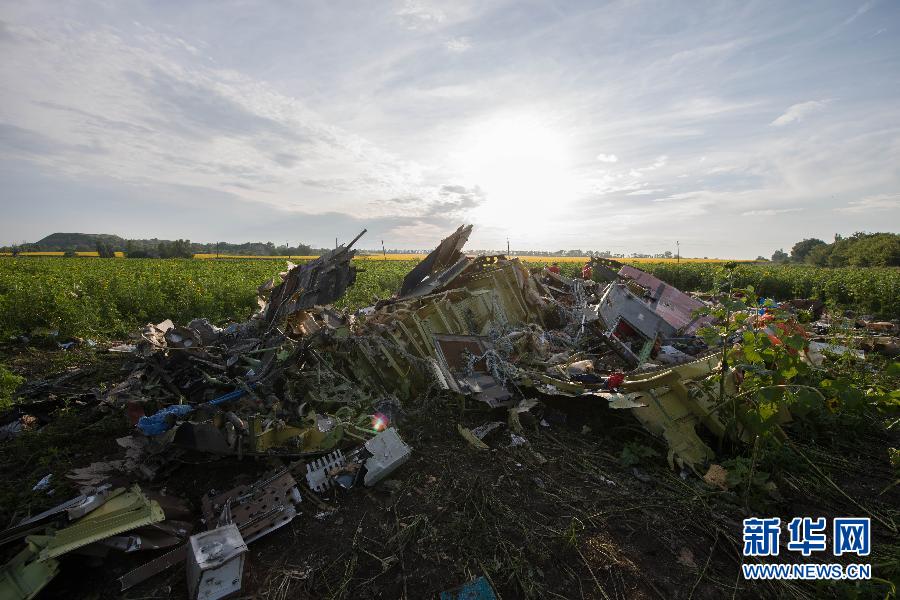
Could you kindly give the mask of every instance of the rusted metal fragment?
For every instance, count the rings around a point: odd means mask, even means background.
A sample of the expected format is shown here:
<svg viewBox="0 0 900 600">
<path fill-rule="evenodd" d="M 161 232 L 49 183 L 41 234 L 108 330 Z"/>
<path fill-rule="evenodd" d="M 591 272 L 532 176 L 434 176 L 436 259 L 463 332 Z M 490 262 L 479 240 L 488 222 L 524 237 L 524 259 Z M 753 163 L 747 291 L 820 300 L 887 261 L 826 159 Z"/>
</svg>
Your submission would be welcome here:
<svg viewBox="0 0 900 600">
<path fill-rule="evenodd" d="M 215 527 L 223 516 L 223 511 L 237 525 L 247 544 L 291 521 L 297 514 L 295 506 L 300 500 L 296 482 L 287 469 L 282 469 L 252 484 L 240 486 L 225 492 L 205 495 L 202 500 L 202 509 L 205 521 L 209 527 Z"/>
<path fill-rule="evenodd" d="M 165 554 L 138 567 L 119 578 L 122 592 L 164 571 L 169 568 L 179 564 L 183 564 L 187 555 L 187 545 L 185 544 Z"/>
</svg>

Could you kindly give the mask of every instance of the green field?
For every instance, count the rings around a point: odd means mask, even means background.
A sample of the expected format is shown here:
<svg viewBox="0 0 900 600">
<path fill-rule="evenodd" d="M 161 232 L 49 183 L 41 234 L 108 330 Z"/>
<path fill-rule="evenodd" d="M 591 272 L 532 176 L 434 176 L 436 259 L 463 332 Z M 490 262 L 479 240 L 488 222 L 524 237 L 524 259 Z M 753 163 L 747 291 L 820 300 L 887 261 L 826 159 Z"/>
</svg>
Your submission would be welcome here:
<svg viewBox="0 0 900 600">
<path fill-rule="evenodd" d="M 145 324 L 171 318 L 178 323 L 205 316 L 217 323 L 245 319 L 256 307 L 256 287 L 285 268 L 284 260 L 241 260 L 203 261 L 183 259 L 104 260 L 93 258 L 22 258 L 0 257 L 0 337 L 23 334 L 42 328 L 59 331 L 60 336 L 121 337 Z M 900 268 L 851 268 L 829 269 L 806 266 L 781 266 L 766 264 L 739 264 L 734 271 L 735 286 L 753 285 L 759 295 L 775 298 L 816 297 L 830 304 L 891 318 L 900 316 Z M 360 274 L 356 283 L 337 304 L 341 307 L 357 308 L 371 304 L 375 297 L 386 298 L 394 292 L 415 261 L 366 261 L 359 261 Z M 723 266 L 712 263 L 668 263 L 641 263 L 639 267 L 684 290 L 709 290 L 726 275 Z M 574 276 L 580 264 L 562 264 L 563 272 Z"/>
</svg>

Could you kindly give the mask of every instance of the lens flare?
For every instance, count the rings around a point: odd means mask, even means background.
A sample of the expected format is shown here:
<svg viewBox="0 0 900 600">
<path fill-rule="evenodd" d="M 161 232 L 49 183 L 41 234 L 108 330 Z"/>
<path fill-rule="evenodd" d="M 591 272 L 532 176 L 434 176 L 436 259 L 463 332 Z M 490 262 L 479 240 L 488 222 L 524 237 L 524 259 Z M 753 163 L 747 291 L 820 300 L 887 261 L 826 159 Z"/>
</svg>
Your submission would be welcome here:
<svg viewBox="0 0 900 600">
<path fill-rule="evenodd" d="M 377 432 L 382 431 L 388 427 L 389 421 L 388 417 L 381 413 L 376 413 L 372 415 L 372 429 Z"/>
</svg>

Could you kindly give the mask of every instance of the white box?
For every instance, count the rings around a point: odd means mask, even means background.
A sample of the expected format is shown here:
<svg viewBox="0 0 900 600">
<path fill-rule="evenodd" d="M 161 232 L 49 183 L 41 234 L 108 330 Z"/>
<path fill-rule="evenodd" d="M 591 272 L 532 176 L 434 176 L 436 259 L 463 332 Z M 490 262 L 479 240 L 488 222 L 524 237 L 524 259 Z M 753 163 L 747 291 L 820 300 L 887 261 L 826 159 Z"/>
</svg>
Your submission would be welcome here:
<svg viewBox="0 0 900 600">
<path fill-rule="evenodd" d="M 192 600 L 219 600 L 240 592 L 244 560 L 247 547 L 236 524 L 229 524 L 191 536 L 189 550 L 187 554 L 187 580 L 189 596 Z"/>
</svg>

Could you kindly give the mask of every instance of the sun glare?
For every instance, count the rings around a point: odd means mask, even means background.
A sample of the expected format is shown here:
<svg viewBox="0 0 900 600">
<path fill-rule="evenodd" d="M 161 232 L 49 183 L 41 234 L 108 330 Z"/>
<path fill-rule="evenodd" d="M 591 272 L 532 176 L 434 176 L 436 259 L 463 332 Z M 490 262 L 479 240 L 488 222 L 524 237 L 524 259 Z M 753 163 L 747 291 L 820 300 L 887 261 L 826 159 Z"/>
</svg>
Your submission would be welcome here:
<svg viewBox="0 0 900 600">
<path fill-rule="evenodd" d="M 545 218 L 547 208 L 551 206 L 556 210 L 563 208 L 575 197 L 575 179 L 571 172 L 571 158 L 566 137 L 540 118 L 533 115 L 512 114 L 498 116 L 472 126 L 463 137 L 456 156 L 459 170 L 470 183 L 478 185 L 485 193 L 485 201 L 472 213 L 474 218 L 485 224 L 516 226 L 536 225 Z"/>
</svg>

